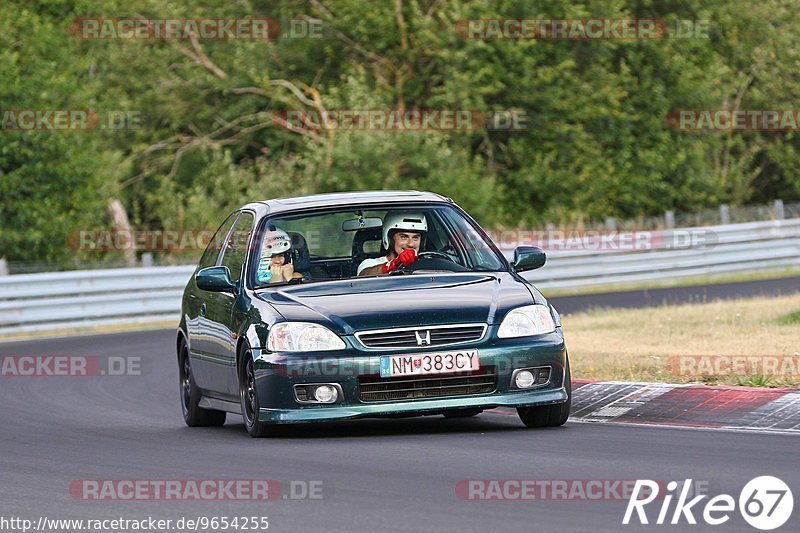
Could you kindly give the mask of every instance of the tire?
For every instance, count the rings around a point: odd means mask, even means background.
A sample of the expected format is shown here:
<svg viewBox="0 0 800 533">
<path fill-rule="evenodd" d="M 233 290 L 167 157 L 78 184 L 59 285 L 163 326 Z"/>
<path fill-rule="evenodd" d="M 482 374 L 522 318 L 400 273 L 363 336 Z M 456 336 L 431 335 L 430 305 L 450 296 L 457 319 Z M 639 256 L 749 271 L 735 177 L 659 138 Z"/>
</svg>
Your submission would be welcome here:
<svg viewBox="0 0 800 533">
<path fill-rule="evenodd" d="M 260 438 L 277 435 L 277 430 L 275 426 L 258 420 L 258 414 L 260 410 L 260 404 L 255 383 L 253 364 L 253 359 L 249 347 L 245 342 L 240 349 L 239 358 L 239 378 L 240 400 L 243 418 L 246 430 L 251 437 Z"/>
<path fill-rule="evenodd" d="M 451 411 L 447 411 L 443 413 L 445 418 L 465 418 L 477 416 L 479 414 L 484 410 L 482 409 L 474 408 L 472 409 L 463 409 Z"/>
<path fill-rule="evenodd" d="M 564 384 L 568 397 L 566 401 L 562 403 L 549 405 L 517 408 L 518 415 L 525 426 L 530 428 L 549 427 L 557 427 L 566 423 L 569 417 L 571 406 L 571 377 L 569 361 L 567 356 L 565 371 Z"/>
<path fill-rule="evenodd" d="M 199 390 L 195 383 L 191 369 L 191 364 L 185 339 L 181 338 L 179 346 L 179 364 L 180 394 L 183 417 L 187 427 L 215 427 L 224 425 L 226 418 L 226 412 L 206 409 L 199 407 L 201 395 Z"/>
</svg>

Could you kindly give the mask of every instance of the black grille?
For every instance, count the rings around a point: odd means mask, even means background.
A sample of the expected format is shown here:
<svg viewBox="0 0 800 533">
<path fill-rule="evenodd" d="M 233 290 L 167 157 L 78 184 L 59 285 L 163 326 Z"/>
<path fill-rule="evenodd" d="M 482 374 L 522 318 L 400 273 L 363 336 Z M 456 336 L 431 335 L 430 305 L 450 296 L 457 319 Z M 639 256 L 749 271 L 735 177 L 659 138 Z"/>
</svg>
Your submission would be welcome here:
<svg viewBox="0 0 800 533">
<path fill-rule="evenodd" d="M 480 324 L 471 324 L 467 325 L 439 326 L 427 328 L 423 327 L 357 333 L 356 337 L 366 348 L 409 348 L 421 346 L 444 346 L 479 341 L 483 336 L 487 326 Z M 420 338 L 429 342 L 421 344 L 418 340 L 417 332 Z"/>
<path fill-rule="evenodd" d="M 392 378 L 384 379 L 377 376 L 359 376 L 359 391 L 360 399 L 365 402 L 391 401 L 404 400 L 438 398 L 487 393 L 494 391 L 496 387 L 497 376 L 494 367 L 488 366 L 476 371 L 454 375 L 422 376 L 404 379 Z"/>
</svg>

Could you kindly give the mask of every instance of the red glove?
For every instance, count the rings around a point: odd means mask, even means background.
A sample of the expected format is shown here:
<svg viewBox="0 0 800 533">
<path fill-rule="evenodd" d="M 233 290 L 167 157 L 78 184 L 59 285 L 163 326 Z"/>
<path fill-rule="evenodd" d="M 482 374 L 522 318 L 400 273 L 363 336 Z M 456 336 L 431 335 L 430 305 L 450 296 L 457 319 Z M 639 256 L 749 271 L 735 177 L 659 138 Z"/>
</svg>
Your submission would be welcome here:
<svg viewBox="0 0 800 533">
<path fill-rule="evenodd" d="M 381 271 L 385 274 L 397 270 L 401 264 L 406 267 L 414 263 L 416 259 L 416 254 L 415 250 L 411 248 L 407 248 L 395 259 L 384 264 Z"/>
</svg>

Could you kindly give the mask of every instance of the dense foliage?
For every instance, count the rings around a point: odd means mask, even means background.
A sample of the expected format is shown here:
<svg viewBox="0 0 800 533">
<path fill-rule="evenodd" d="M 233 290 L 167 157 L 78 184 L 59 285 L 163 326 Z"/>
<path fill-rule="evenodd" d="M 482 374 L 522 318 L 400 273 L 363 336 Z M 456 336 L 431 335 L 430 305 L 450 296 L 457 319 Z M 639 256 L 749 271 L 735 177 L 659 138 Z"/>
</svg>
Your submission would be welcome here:
<svg viewBox="0 0 800 533">
<path fill-rule="evenodd" d="M 82 253 L 67 246 L 67 236 L 78 228 L 109 228 L 108 199 L 120 198 L 135 229 L 215 228 L 226 212 L 248 200 L 327 191 L 394 188 L 427 189 L 451 196 L 485 225 L 514 227 L 660 214 L 667 209 L 686 212 L 723 203 L 740 204 L 800 198 L 800 143 L 795 132 L 690 132 L 668 128 L 667 115 L 674 109 L 790 109 L 796 107 L 800 4 L 778 0 L 730 2 L 691 0 L 586 0 L 581 2 L 517 0 L 210 1 L 202 8 L 187 0 L 111 0 L 100 6 L 86 0 L 6 1 L 0 4 L 0 109 L 94 109 L 102 118 L 115 111 L 127 111 L 140 122 L 133 128 L 84 131 L 0 131 L 0 257 L 18 261 L 44 260 L 65 262 Z M 483 40 L 462 38 L 455 29 L 458 20 L 492 17 L 537 19 L 620 18 L 658 18 L 672 27 L 680 20 L 707 20 L 708 37 L 637 40 Z M 290 129 L 280 120 L 283 111 L 323 109 L 523 110 L 527 119 L 525 129 L 403 132 Z M 274 18 L 297 34 L 267 42 L 243 40 L 78 39 L 69 30 L 76 19 L 89 17 L 162 18 Z M 297 36 L 303 26 L 321 30 L 319 39 Z"/>
</svg>

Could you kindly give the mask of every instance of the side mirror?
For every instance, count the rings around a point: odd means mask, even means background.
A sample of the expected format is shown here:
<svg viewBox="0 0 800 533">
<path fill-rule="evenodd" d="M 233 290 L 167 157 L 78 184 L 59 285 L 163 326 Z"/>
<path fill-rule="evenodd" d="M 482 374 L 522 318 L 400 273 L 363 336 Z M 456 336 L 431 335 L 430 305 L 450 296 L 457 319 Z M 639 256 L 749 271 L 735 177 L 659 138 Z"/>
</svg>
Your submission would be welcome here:
<svg viewBox="0 0 800 533">
<path fill-rule="evenodd" d="M 511 264 L 515 271 L 520 272 L 537 269 L 543 266 L 546 261 L 546 254 L 541 248 L 532 246 L 518 246 L 514 252 L 514 262 Z"/>
<path fill-rule="evenodd" d="M 199 288 L 206 291 L 219 292 L 236 292 L 236 287 L 230 278 L 230 273 L 228 267 L 224 266 L 215 266 L 202 269 L 195 275 L 195 282 Z"/>
</svg>

